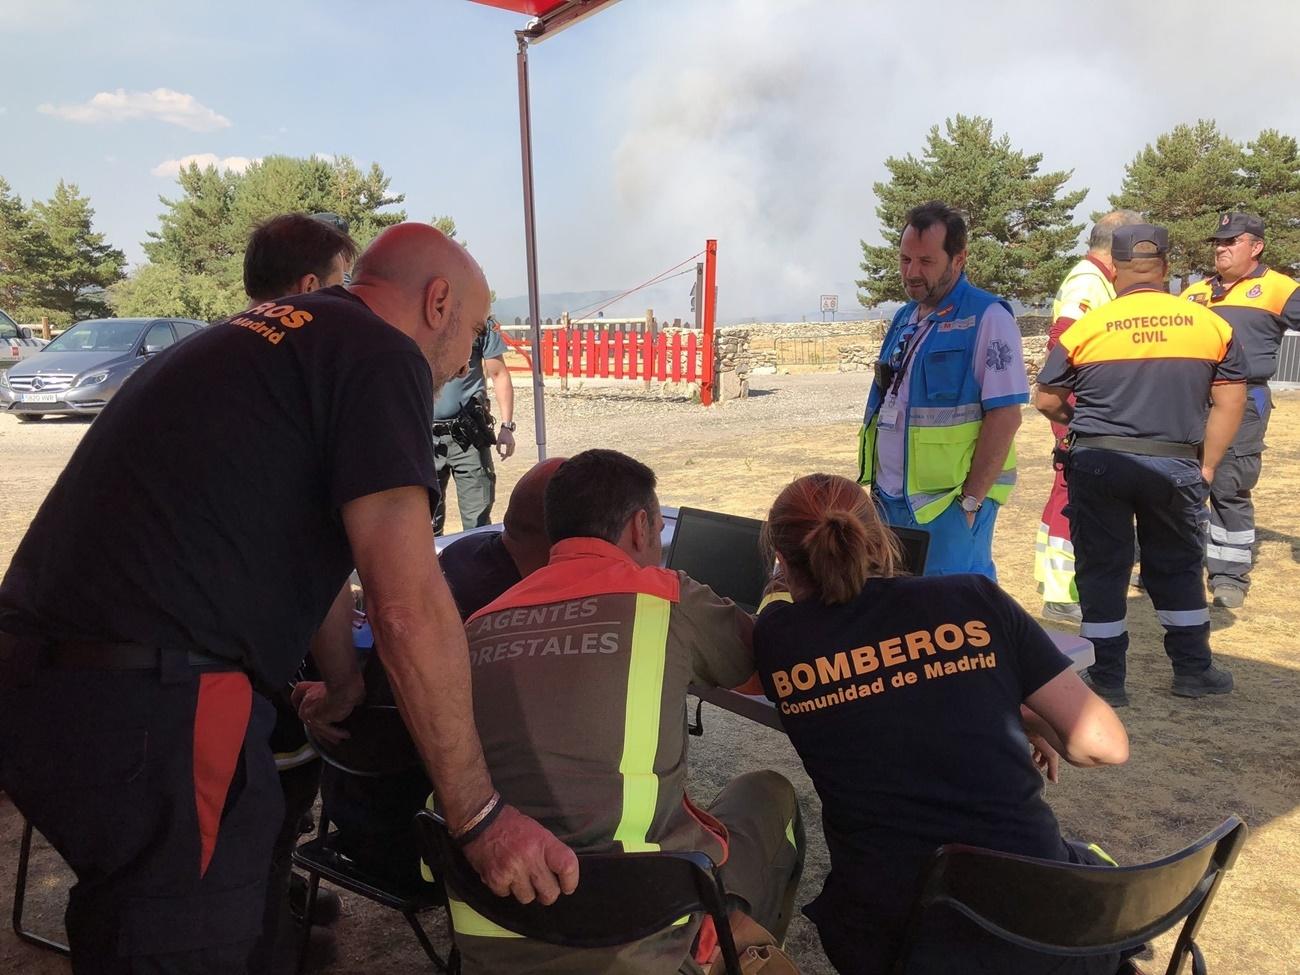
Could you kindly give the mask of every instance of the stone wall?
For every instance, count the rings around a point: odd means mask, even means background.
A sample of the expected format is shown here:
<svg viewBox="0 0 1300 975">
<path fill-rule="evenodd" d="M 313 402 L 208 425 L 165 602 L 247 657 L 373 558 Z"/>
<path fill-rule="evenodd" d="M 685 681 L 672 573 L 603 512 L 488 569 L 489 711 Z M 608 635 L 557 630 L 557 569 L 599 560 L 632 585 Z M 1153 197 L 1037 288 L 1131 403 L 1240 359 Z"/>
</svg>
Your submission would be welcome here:
<svg viewBox="0 0 1300 975">
<path fill-rule="evenodd" d="M 720 402 L 733 399 L 748 398 L 749 378 L 754 366 L 753 357 L 750 350 L 750 330 L 746 327 L 731 327 L 715 331 L 715 401 Z"/>
<path fill-rule="evenodd" d="M 869 371 L 873 369 L 878 356 L 879 343 L 870 346 L 860 345 L 845 346 L 840 349 L 838 368 L 839 372 L 854 372 Z M 1024 364 L 1029 381 L 1032 386 L 1045 357 L 1047 338 L 1046 334 L 1027 334 L 1022 334 L 1022 341 Z"/>
</svg>

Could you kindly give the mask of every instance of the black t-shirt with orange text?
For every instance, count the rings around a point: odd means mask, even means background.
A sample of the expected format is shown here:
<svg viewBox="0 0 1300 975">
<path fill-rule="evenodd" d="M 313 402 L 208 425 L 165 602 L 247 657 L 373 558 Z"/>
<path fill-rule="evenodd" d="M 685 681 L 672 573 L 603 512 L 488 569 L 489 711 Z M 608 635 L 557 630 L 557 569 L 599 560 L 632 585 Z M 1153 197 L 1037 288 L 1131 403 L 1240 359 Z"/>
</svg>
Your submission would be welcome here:
<svg viewBox="0 0 1300 975">
<path fill-rule="evenodd" d="M 1057 822 L 1042 795 L 1043 779 L 1032 763 L 1018 707 L 1030 695 L 1070 665 L 1043 630 L 994 583 L 979 575 L 871 579 L 856 600 L 835 607 L 813 602 L 773 602 L 760 613 L 754 633 L 755 660 L 764 687 L 822 800 L 824 830 L 838 889 L 889 918 L 906 914 L 924 864 L 939 845 L 956 842 L 1051 859 L 1067 858 Z"/>
<path fill-rule="evenodd" d="M 359 298 L 338 287 L 260 305 L 177 344 L 141 367 L 90 427 L 30 526 L 0 587 L 0 631 L 65 640 L 128 642 L 205 653 L 236 661 L 274 688 L 284 684 L 303 660 L 310 638 L 354 565 L 339 509 L 352 499 L 413 484 L 437 491 L 430 430 L 433 392 L 429 364 L 415 342 L 369 310 Z"/>
</svg>

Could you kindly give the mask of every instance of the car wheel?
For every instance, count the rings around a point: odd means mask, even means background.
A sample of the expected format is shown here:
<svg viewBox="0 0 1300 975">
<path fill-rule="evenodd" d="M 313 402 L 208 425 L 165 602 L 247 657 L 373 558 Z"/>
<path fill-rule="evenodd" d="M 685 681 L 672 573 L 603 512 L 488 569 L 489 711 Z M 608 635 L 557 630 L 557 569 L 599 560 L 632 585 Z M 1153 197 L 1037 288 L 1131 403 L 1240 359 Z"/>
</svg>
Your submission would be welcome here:
<svg viewBox="0 0 1300 975">
<path fill-rule="evenodd" d="M 30 422 L 39 421 L 44 418 L 44 414 L 34 413 L 17 413 L 16 415 L 21 422 Z"/>
</svg>

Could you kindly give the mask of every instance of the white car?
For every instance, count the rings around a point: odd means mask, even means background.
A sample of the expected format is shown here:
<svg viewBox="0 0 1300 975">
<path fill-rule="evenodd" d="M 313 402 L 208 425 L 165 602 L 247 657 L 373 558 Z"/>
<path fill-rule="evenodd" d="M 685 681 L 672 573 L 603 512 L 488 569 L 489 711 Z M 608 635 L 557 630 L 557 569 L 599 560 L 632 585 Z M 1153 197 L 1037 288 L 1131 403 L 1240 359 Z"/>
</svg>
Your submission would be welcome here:
<svg viewBox="0 0 1300 975">
<path fill-rule="evenodd" d="M 0 310 L 0 370 L 5 370 L 19 361 L 38 352 L 47 344 L 48 340 L 33 337 L 30 329 L 20 326 L 4 312 Z"/>
</svg>

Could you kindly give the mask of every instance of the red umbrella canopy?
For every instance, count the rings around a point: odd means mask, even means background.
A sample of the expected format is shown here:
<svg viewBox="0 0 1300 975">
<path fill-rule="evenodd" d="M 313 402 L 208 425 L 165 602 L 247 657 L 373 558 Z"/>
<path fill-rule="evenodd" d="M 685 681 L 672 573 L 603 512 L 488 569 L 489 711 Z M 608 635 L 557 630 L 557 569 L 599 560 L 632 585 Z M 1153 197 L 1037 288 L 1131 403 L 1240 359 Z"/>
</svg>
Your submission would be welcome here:
<svg viewBox="0 0 1300 975">
<path fill-rule="evenodd" d="M 569 0 L 471 0 L 479 3 L 504 9 L 531 16 L 543 16 L 565 5 Z"/>
</svg>

